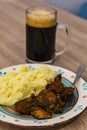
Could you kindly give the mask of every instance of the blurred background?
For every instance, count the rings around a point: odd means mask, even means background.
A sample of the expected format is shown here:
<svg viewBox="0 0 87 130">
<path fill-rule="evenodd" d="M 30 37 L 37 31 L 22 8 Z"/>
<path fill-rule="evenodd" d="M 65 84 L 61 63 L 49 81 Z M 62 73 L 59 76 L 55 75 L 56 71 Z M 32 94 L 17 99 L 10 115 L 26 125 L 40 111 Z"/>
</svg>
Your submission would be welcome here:
<svg viewBox="0 0 87 130">
<path fill-rule="evenodd" d="M 59 8 L 67 11 L 82 18 L 87 19 L 87 0 L 41 0 L 43 1 L 53 5 Z"/>
</svg>

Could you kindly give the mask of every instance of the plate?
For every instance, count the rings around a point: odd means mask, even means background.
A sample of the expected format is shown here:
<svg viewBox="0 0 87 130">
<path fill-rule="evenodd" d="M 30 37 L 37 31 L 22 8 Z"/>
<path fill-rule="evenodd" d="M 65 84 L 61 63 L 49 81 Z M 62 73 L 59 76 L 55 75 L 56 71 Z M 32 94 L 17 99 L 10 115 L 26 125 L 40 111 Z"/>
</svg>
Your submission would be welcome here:
<svg viewBox="0 0 87 130">
<path fill-rule="evenodd" d="M 80 79 L 77 83 L 76 85 L 76 89 L 74 93 L 75 98 L 76 100 L 72 102 L 70 106 L 64 110 L 64 112 L 60 114 L 56 114 L 53 118 L 49 119 L 46 119 L 42 120 L 36 119 L 32 117 L 27 117 L 20 115 L 17 114 L 14 109 L 12 109 L 9 107 L 4 107 L 0 106 L 0 120 L 6 123 L 7 123 L 18 126 L 31 128 L 35 127 L 36 128 L 41 128 L 56 126 L 56 125 L 58 126 L 62 126 L 76 118 L 86 109 L 87 105 L 87 84 L 81 77 Z M 76 74 L 71 71 L 64 68 L 50 65 L 45 65 L 47 66 L 53 70 L 61 74 L 64 78 L 63 82 L 64 82 L 65 85 L 67 85 L 67 88 L 71 83 L 72 81 L 73 83 Z M 22 66 L 23 65 L 28 66 L 31 70 L 36 69 L 40 67 L 44 66 L 44 64 L 20 64 L 22 65 L 17 65 L 2 69 L 1 71 L 0 69 L 0 76 L 1 76 L 9 72 L 14 72 L 19 70 Z"/>
</svg>

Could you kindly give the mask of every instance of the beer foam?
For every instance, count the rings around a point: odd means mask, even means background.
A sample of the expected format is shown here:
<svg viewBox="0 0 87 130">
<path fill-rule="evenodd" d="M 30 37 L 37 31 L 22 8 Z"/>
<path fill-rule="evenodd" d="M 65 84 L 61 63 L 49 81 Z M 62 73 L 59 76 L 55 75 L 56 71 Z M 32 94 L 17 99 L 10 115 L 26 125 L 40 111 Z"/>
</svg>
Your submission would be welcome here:
<svg viewBox="0 0 87 130">
<path fill-rule="evenodd" d="M 42 28 L 50 27 L 54 26 L 56 23 L 56 19 L 55 14 L 47 10 L 41 10 L 37 9 L 39 10 L 34 10 L 30 12 L 28 12 L 27 17 L 27 21 L 26 21 L 28 25 L 35 27 L 41 27 L 39 28 L 44 27 Z"/>
</svg>

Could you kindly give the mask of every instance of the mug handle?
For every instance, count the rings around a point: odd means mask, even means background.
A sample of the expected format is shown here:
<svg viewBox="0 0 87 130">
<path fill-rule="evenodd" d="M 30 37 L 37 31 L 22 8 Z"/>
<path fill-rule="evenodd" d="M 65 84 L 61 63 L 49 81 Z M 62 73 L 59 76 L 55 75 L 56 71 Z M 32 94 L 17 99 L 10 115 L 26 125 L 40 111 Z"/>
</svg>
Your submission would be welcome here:
<svg viewBox="0 0 87 130">
<path fill-rule="evenodd" d="M 67 38 L 65 46 L 62 50 L 58 52 L 56 50 L 55 54 L 55 58 L 56 58 L 64 53 L 67 49 L 69 42 L 70 36 L 70 32 L 68 26 L 64 24 L 58 24 L 57 27 L 57 29 L 61 29 L 64 30 L 67 36 Z"/>
</svg>

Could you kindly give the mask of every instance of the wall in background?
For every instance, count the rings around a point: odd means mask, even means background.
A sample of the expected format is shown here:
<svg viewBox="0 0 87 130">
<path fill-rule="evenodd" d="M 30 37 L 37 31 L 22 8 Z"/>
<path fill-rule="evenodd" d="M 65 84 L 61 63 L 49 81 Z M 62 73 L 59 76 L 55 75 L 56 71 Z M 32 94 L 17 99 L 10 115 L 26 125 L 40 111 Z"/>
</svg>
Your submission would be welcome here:
<svg viewBox="0 0 87 130">
<path fill-rule="evenodd" d="M 68 11 L 75 14 L 78 13 L 79 10 L 82 4 L 86 1 L 87 1 L 87 0 L 41 0 L 43 1 L 54 5 L 55 6 L 67 11 Z"/>
</svg>

